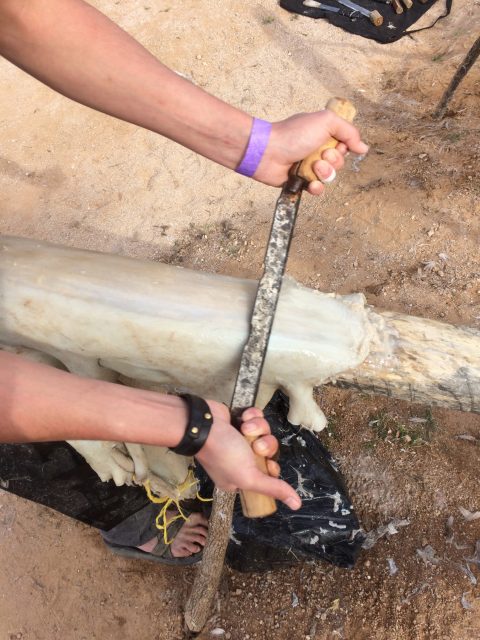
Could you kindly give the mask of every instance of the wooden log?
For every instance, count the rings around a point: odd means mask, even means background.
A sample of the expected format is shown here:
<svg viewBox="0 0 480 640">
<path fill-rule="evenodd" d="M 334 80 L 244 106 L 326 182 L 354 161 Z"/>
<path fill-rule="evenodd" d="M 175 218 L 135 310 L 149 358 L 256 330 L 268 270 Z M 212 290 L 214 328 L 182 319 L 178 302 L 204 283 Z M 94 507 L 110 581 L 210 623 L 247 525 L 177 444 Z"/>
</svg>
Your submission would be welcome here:
<svg viewBox="0 0 480 640">
<path fill-rule="evenodd" d="M 157 384 L 168 390 L 181 390 L 230 403 L 243 345 L 247 338 L 256 282 L 184 269 L 167 265 L 72 249 L 15 238 L 3 238 L 0 244 L 0 305 L 0 342 L 14 346 L 35 349 L 59 360 L 68 369 L 77 374 L 114 380 L 119 375 L 130 384 Z M 325 418 L 313 398 L 313 387 L 342 371 L 359 365 L 367 355 L 374 333 L 370 312 L 362 295 L 333 296 L 307 289 L 288 279 L 283 285 L 260 387 L 259 407 L 265 404 L 280 385 L 290 395 L 290 421 L 319 430 L 325 426 Z"/>
<path fill-rule="evenodd" d="M 380 314 L 390 335 L 389 344 L 371 351 L 364 363 L 352 371 L 341 373 L 337 378 L 337 385 L 344 387 L 355 388 L 365 393 L 388 396 L 413 402 L 439 406 L 469 412 L 480 413 L 480 332 L 474 328 L 453 326 L 442 322 L 384 311 Z"/>
</svg>

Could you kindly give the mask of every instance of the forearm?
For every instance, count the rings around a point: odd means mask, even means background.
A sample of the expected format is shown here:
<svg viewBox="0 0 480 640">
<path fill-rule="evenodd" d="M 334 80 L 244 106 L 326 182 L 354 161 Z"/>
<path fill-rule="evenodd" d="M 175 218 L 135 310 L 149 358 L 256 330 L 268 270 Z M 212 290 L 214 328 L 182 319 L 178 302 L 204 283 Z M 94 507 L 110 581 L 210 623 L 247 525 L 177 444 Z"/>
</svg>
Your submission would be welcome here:
<svg viewBox="0 0 480 640">
<path fill-rule="evenodd" d="M 0 442 L 56 441 L 65 439 L 78 440 L 84 439 L 134 442 L 167 446 L 176 446 L 183 435 L 187 421 L 187 408 L 180 398 L 126 387 L 101 381 L 83 378 L 40 364 L 29 361 L 19 356 L 0 351 Z"/>
<path fill-rule="evenodd" d="M 103 440 L 167 446 L 176 446 L 183 437 L 188 420 L 186 404 L 180 398 L 126 387 L 101 381 L 81 378 L 46 365 L 31 362 L 17 355 L 0 351 L 0 442 L 31 442 L 73 440 Z M 224 405 L 209 400 L 214 419 L 210 435 L 197 457 L 210 476 L 219 487 L 228 490 L 240 488 L 257 491 L 283 500 L 290 508 L 297 509 L 302 503 L 289 484 L 260 472 L 248 442 L 231 426 L 229 411 Z M 258 437 L 253 446 L 255 453 L 268 458 L 276 452 L 278 444 L 271 434 L 269 426 L 258 409 L 249 409 L 243 414 L 245 434 Z M 271 476 L 278 476 L 278 464 L 270 460 L 268 466 Z"/>
<path fill-rule="evenodd" d="M 57 91 L 81 103 L 108 114 L 159 133 L 229 168 L 234 168 L 243 156 L 251 128 L 251 117 L 205 92 L 167 68 L 131 37 L 97 10 L 80 0 L 0 0 L 0 54 Z"/>
</svg>

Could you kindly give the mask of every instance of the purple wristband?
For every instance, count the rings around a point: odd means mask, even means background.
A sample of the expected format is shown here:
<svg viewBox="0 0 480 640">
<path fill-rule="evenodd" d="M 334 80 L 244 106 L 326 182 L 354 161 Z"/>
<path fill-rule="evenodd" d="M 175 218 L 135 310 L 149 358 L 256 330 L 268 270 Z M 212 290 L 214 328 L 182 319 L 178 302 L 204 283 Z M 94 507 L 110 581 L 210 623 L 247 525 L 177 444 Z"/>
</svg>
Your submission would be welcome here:
<svg viewBox="0 0 480 640">
<path fill-rule="evenodd" d="M 248 145 L 242 160 L 236 169 L 236 172 L 247 177 L 252 177 L 256 171 L 260 163 L 266 149 L 269 139 L 272 124 L 266 121 L 254 118 L 249 140 Z"/>
</svg>

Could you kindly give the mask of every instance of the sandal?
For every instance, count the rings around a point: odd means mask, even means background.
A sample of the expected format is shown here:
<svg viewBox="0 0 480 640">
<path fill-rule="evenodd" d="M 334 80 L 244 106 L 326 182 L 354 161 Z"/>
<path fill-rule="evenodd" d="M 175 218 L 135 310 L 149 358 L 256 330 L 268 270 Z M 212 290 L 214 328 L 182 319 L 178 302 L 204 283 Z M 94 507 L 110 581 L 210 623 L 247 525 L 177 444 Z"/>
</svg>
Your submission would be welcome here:
<svg viewBox="0 0 480 640">
<path fill-rule="evenodd" d="M 107 548 L 116 555 L 133 559 L 139 559 L 169 565 L 186 566 L 199 563 L 202 560 L 203 550 L 189 556 L 183 557 L 173 557 L 171 553 L 171 545 L 164 543 L 163 535 L 158 537 L 158 542 L 151 552 L 144 551 L 135 547 L 116 545 L 105 541 Z M 169 527 L 169 534 L 174 538 L 182 527 L 185 521 L 180 519 L 171 523 Z"/>
</svg>

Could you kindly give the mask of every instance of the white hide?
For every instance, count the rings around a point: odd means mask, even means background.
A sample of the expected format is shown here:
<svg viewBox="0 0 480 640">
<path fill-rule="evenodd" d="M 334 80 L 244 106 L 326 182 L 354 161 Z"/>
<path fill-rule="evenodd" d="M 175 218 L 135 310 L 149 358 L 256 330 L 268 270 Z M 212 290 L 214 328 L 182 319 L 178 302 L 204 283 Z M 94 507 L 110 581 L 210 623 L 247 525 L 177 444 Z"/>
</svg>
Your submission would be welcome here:
<svg viewBox="0 0 480 640">
<path fill-rule="evenodd" d="M 243 344 L 248 334 L 249 319 L 257 284 L 253 281 L 193 271 L 173 266 L 66 248 L 18 238 L 2 238 L 0 245 L 1 308 L 0 339 L 3 344 L 35 350 L 54 358 L 73 373 L 113 381 L 119 378 L 133 385 L 175 391 L 188 391 L 229 404 Z M 263 406 L 278 387 L 284 389 L 290 397 L 289 421 L 316 430 L 324 429 L 326 418 L 313 399 L 313 387 L 335 378 L 340 372 L 355 368 L 366 358 L 376 333 L 362 294 L 342 296 L 317 292 L 285 279 L 275 319 L 257 404 Z M 119 443 L 74 444 L 104 480 L 113 478 L 117 484 L 130 483 L 134 479 L 125 447 Z M 139 470 L 164 468 L 163 458 L 156 466 L 158 448 L 145 447 L 137 449 Z M 173 485 L 185 478 L 188 460 L 168 454 L 181 462 L 174 475 L 164 474 L 163 479 Z"/>
</svg>

